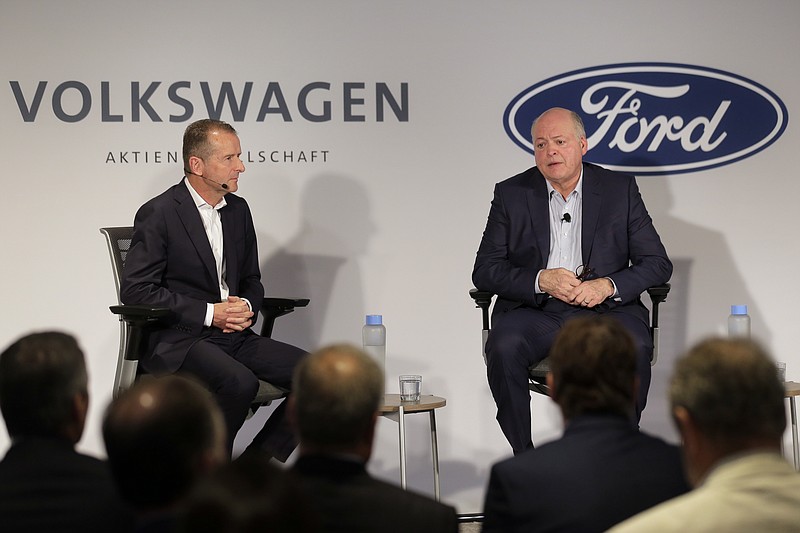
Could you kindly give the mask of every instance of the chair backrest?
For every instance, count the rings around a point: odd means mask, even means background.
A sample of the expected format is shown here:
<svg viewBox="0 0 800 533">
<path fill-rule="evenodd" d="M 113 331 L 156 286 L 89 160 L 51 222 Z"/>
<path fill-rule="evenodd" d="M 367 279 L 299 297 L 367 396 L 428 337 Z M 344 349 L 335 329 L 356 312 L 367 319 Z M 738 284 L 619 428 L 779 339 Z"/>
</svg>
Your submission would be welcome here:
<svg viewBox="0 0 800 533">
<path fill-rule="evenodd" d="M 136 349 L 128 350 L 128 344 L 137 345 L 142 337 L 142 327 L 132 328 L 129 322 L 120 313 L 120 345 L 113 393 L 115 397 L 121 392 L 132 385 L 139 371 Z M 131 246 L 133 231 L 132 226 L 100 228 L 100 232 L 105 236 L 112 265 L 118 303 L 122 305 L 120 298 L 121 277 L 128 252 Z M 273 324 L 276 318 L 292 312 L 295 307 L 303 307 L 309 304 L 309 299 L 264 298 L 262 311 L 265 317 L 262 333 L 270 337 Z M 288 391 L 259 379 L 259 390 L 253 402 L 254 406 L 270 404 L 272 400 L 285 397 Z M 149 309 L 151 318 L 163 315 L 152 311 L 165 311 L 165 309 Z"/>
<path fill-rule="evenodd" d="M 105 236 L 111 261 L 118 304 L 122 304 L 120 297 L 121 276 L 128 250 L 130 249 L 133 231 L 133 227 L 111 227 L 101 228 L 100 232 Z M 114 398 L 123 390 L 129 387 L 135 378 L 138 367 L 137 361 L 126 361 L 127 346 L 131 335 L 130 327 L 120 316 L 120 337 L 118 358 L 113 392 Z"/>
<path fill-rule="evenodd" d="M 133 231 L 133 227 L 129 226 L 123 227 L 111 227 L 101 228 L 100 232 L 105 236 L 112 264 L 116 291 L 118 303 L 122 303 L 120 300 L 120 293 L 121 277 L 126 257 L 131 245 Z"/>
</svg>

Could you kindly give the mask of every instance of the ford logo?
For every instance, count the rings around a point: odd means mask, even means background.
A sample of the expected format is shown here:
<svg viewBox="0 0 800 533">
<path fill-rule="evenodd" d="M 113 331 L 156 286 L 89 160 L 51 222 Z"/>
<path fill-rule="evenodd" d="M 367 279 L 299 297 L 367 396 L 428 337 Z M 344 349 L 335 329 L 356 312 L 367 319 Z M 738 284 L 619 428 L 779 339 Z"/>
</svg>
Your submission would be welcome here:
<svg viewBox="0 0 800 533">
<path fill-rule="evenodd" d="M 771 90 L 749 79 L 716 69 L 688 65 L 661 63 L 635 63 L 600 66 L 571 72 L 545 80 L 527 89 L 514 98 L 504 112 L 504 126 L 509 137 L 524 150 L 533 153 L 530 130 L 533 120 L 544 111 L 555 106 L 576 110 L 584 120 L 589 148 L 586 159 L 611 169 L 642 175 L 675 174 L 709 169 L 736 162 L 760 152 L 776 141 L 786 129 L 788 118 L 786 106 Z"/>
</svg>

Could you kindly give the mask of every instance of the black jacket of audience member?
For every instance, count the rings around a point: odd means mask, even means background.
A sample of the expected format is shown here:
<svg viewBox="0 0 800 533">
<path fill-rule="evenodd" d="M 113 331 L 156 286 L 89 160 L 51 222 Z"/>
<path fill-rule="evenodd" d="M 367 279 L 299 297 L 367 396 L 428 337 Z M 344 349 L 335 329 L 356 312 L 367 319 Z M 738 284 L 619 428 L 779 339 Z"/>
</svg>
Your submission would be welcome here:
<svg viewBox="0 0 800 533">
<path fill-rule="evenodd" d="M 26 436 L 15 441 L 0 463 L 0 530 L 4 533 L 59 532 L 92 533 L 131 532 L 134 521 L 133 513 L 119 498 L 106 463 L 98 459 L 76 452 L 70 441 Z"/>
</svg>

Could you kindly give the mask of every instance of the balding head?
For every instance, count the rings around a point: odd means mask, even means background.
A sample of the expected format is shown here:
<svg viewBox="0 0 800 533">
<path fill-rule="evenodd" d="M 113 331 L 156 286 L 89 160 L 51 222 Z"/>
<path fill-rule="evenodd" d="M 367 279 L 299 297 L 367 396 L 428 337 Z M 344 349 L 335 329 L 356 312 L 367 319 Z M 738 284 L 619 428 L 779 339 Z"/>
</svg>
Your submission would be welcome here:
<svg viewBox="0 0 800 533">
<path fill-rule="evenodd" d="M 294 374 L 292 400 L 292 417 L 297 430 L 302 448 L 332 451 L 352 451 L 367 439 L 370 444 L 375 421 L 383 393 L 383 374 L 376 362 L 358 348 L 348 345 L 333 345 L 313 353 L 299 364 Z"/>
<path fill-rule="evenodd" d="M 159 508 L 171 505 L 186 493 L 200 475 L 226 460 L 224 420 L 218 406 L 209 392 L 196 382 L 176 376 L 140 380 L 111 403 L 106 412 L 103 424 L 103 435 L 111 468 L 123 496 L 139 508 Z"/>
</svg>

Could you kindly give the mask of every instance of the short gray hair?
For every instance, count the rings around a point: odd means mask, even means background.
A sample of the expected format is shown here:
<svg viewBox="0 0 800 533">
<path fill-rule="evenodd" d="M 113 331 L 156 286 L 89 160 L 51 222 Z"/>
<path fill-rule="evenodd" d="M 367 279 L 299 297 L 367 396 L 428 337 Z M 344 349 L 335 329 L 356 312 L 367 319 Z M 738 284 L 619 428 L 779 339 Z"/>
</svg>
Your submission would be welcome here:
<svg viewBox="0 0 800 533">
<path fill-rule="evenodd" d="M 29 334 L 18 339 L 0 355 L 0 406 L 9 434 L 12 438 L 22 436 L 63 437 L 66 429 L 72 421 L 73 398 L 78 394 L 88 394 L 88 378 L 84 355 L 75 337 L 67 333 L 48 331 Z"/>
<path fill-rule="evenodd" d="M 673 407 L 683 407 L 689 412 L 699 428 L 706 436 L 723 445 L 734 448 L 752 438 L 780 439 L 785 429 L 784 385 L 779 380 L 774 362 L 763 348 L 756 342 L 744 339 L 711 338 L 700 342 L 676 363 L 670 387 L 670 399 Z"/>
</svg>

